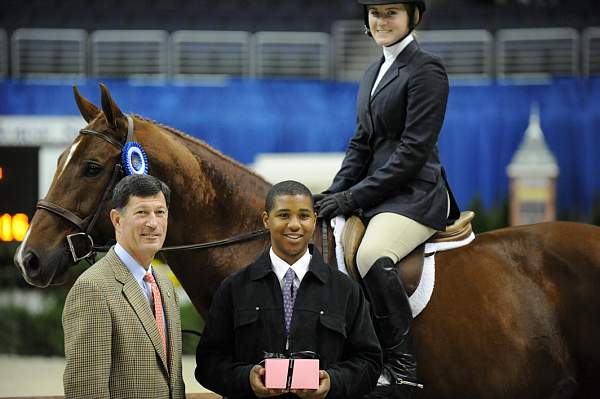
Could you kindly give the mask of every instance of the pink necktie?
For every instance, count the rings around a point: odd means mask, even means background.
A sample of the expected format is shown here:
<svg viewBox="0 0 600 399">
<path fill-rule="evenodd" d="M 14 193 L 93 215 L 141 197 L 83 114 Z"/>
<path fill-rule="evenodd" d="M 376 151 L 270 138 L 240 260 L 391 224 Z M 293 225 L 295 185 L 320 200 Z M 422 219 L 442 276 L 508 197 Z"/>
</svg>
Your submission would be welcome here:
<svg viewBox="0 0 600 399">
<path fill-rule="evenodd" d="M 144 276 L 144 280 L 150 284 L 153 296 L 154 308 L 154 312 L 157 325 L 159 331 L 162 339 L 162 342 L 165 355 L 167 354 L 166 336 L 165 329 L 165 324 L 162 301 L 159 289 L 154 277 L 151 273 L 147 272 Z"/>
</svg>

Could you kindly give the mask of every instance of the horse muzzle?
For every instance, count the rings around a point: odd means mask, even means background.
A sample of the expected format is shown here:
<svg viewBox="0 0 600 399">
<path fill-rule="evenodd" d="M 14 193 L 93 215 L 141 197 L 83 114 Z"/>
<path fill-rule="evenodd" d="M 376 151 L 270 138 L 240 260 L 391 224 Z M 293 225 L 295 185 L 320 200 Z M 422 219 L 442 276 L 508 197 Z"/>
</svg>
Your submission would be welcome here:
<svg viewBox="0 0 600 399">
<path fill-rule="evenodd" d="M 63 247 L 58 249 L 49 254 L 41 254 L 33 248 L 22 245 L 18 247 L 14 257 L 15 266 L 19 269 L 26 282 L 37 287 L 44 288 L 51 284 L 58 283 L 58 279 L 62 277 L 71 263 Z"/>
</svg>

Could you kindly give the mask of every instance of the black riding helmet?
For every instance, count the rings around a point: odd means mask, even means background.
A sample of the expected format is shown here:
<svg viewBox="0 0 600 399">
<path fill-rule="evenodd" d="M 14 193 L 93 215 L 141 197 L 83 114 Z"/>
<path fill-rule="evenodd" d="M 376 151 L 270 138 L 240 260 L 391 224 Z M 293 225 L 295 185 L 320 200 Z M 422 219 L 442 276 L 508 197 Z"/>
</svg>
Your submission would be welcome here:
<svg viewBox="0 0 600 399">
<path fill-rule="evenodd" d="M 407 35 L 410 34 L 422 19 L 423 15 L 426 10 L 426 5 L 424 0 L 358 0 L 358 3 L 363 5 L 364 12 L 363 15 L 365 28 L 365 32 L 368 36 L 372 36 L 369 26 L 368 15 L 368 11 L 367 7 L 370 5 L 405 4 L 408 6 L 408 13 L 409 23 L 408 21 L 409 30 Z M 419 11 L 419 22 L 415 22 L 415 6 Z"/>
</svg>

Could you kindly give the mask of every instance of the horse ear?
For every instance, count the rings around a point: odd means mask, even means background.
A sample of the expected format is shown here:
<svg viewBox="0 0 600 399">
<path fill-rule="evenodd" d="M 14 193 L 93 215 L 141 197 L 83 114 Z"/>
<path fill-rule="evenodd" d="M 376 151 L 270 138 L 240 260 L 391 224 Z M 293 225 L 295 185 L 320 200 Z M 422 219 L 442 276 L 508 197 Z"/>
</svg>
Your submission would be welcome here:
<svg viewBox="0 0 600 399">
<path fill-rule="evenodd" d="M 116 129 L 120 126 L 118 125 L 127 126 L 125 115 L 121 111 L 112 98 L 107 88 L 104 84 L 100 83 L 101 92 L 102 92 L 101 98 L 102 108 L 107 121 L 110 126 Z"/>
<path fill-rule="evenodd" d="M 76 86 L 73 86 L 73 90 L 76 103 L 81 114 L 84 119 L 89 123 L 101 112 L 96 106 L 81 95 Z"/>
</svg>

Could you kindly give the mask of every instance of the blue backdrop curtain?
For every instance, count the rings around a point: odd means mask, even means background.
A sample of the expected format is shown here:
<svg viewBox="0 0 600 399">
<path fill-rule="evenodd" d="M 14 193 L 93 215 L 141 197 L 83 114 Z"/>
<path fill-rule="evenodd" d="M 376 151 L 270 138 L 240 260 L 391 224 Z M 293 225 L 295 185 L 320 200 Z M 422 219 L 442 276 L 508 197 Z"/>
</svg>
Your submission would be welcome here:
<svg viewBox="0 0 600 399">
<path fill-rule="evenodd" d="M 452 85 L 445 122 L 439 141 L 442 158 L 459 203 L 464 207 L 478 194 L 487 208 L 500 204 L 508 195 L 508 181 L 506 169 L 527 128 L 531 103 L 536 102 L 541 110 L 541 124 L 549 147 L 556 157 L 560 168 L 558 184 L 558 202 L 560 213 L 580 217 L 583 221 L 590 216 L 595 197 L 600 191 L 600 158 L 597 154 L 600 143 L 600 78 L 590 79 L 564 78 L 545 83 L 513 84 L 494 82 L 472 82 Z M 343 151 L 354 131 L 356 83 L 287 80 L 249 80 L 242 79 L 219 82 L 183 82 L 105 81 L 122 111 L 136 113 L 174 127 L 202 139 L 226 154 L 245 163 L 251 163 L 257 153 L 274 152 L 318 152 Z M 23 82 L 6 80 L 0 83 L 0 115 L 78 115 L 71 89 L 72 82 Z M 99 103 L 98 81 L 76 81 L 83 95 L 95 103 Z"/>
</svg>

